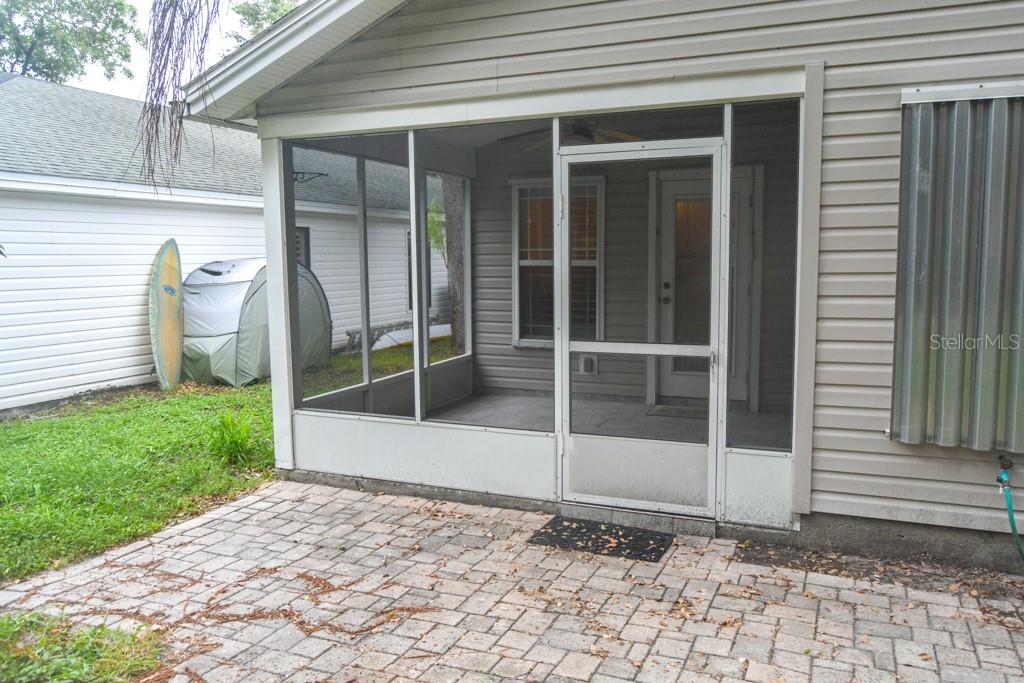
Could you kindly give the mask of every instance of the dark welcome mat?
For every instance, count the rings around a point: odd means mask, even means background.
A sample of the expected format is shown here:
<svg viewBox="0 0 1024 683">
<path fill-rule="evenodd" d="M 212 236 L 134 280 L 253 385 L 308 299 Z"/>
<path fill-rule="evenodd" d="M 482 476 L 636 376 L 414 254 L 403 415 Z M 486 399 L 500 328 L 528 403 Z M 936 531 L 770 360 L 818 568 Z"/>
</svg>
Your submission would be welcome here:
<svg viewBox="0 0 1024 683">
<path fill-rule="evenodd" d="M 658 562 L 672 544 L 674 536 L 671 534 L 612 524 L 555 516 L 530 537 L 529 543 L 600 554 L 650 562 Z"/>
</svg>

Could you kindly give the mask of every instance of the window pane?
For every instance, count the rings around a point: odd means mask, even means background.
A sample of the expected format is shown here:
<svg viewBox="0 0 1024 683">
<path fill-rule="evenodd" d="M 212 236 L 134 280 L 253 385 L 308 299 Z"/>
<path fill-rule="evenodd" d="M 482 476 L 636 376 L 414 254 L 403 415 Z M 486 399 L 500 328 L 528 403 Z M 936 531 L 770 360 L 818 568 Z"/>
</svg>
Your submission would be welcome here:
<svg viewBox="0 0 1024 683">
<path fill-rule="evenodd" d="M 729 446 L 787 451 L 791 448 L 791 427 L 795 331 L 795 301 L 799 152 L 799 106 L 796 100 L 734 105 L 734 114 L 730 252 L 729 351 L 727 380 L 728 404 L 726 439 Z"/>
<path fill-rule="evenodd" d="M 553 281 L 553 266 L 519 266 L 519 338 L 524 339 L 553 339 L 553 314 L 554 304 Z"/>
<path fill-rule="evenodd" d="M 720 136 L 722 131 L 722 105 L 710 106 L 583 115 L 561 118 L 561 144 L 566 146 L 630 142 L 644 140 L 657 140 Z"/>
<path fill-rule="evenodd" d="M 575 185 L 571 188 L 571 197 L 570 224 L 571 242 L 570 247 L 572 260 L 598 260 L 598 211 L 599 191 L 597 185 L 587 183 Z"/>
<path fill-rule="evenodd" d="M 551 260 L 553 256 L 553 204 L 550 186 L 543 188 L 519 188 L 519 260 Z"/>
<path fill-rule="evenodd" d="M 648 377 L 669 371 L 677 359 L 670 357 L 571 353 L 571 431 L 575 433 L 707 444 L 708 440 L 709 376 L 707 359 L 684 359 L 692 362 L 693 367 L 684 373 L 670 372 L 674 375 L 671 385 L 660 381 L 656 387 L 648 387 Z"/>
<path fill-rule="evenodd" d="M 673 320 L 674 332 L 671 340 L 677 343 L 690 344 L 710 344 L 710 314 L 712 262 L 711 237 L 711 198 L 703 193 L 711 189 L 700 184 L 696 189 L 699 194 L 681 194 L 673 198 L 674 208 L 672 212 L 674 243 L 666 280 L 671 280 L 673 286 L 669 289 L 663 289 L 663 296 L 672 297 L 674 291 L 674 299 L 670 314 Z"/>
<path fill-rule="evenodd" d="M 571 322 L 572 338 L 578 340 L 595 340 L 597 328 L 597 266 L 572 266 L 570 278 L 571 296 Z"/>
</svg>

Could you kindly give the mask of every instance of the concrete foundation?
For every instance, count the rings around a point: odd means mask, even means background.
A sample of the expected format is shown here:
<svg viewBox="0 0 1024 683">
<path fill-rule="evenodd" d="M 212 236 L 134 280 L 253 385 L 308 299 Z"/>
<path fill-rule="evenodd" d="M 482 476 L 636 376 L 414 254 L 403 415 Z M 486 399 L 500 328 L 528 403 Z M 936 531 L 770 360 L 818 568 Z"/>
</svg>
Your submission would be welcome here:
<svg viewBox="0 0 1024 683">
<path fill-rule="evenodd" d="M 278 478 L 299 482 L 319 484 L 375 493 L 421 497 L 477 505 L 482 505 L 529 511 L 540 511 L 554 514 L 558 513 L 558 502 L 547 501 L 454 489 L 427 485 L 415 484 L 302 470 L 287 470 L 277 469 Z"/>
<path fill-rule="evenodd" d="M 771 543 L 813 550 L 829 551 L 887 559 L 912 559 L 926 557 L 938 562 L 957 565 L 983 567 L 1020 574 L 1024 564 L 1016 551 L 1011 534 L 894 521 L 815 513 L 801 516 L 800 531 L 783 531 L 719 524 L 717 534 L 724 538 Z"/>
</svg>

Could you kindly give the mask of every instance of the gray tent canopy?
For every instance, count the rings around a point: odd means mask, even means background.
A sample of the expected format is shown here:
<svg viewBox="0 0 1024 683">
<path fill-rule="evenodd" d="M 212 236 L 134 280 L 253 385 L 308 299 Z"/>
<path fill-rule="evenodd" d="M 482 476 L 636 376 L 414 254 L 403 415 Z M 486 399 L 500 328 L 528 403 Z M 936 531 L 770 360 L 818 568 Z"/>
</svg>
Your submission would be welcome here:
<svg viewBox="0 0 1024 683">
<path fill-rule="evenodd" d="M 266 283 L 266 259 L 259 258 L 210 262 L 194 270 L 183 283 L 184 329 L 183 373 L 186 378 L 205 383 L 221 382 L 237 387 L 270 375 L 269 342 Z M 329 363 L 332 337 L 332 324 L 327 300 L 319 281 L 309 269 L 298 263 L 298 312 L 301 344 L 300 355 L 302 369 L 324 366 Z"/>
</svg>

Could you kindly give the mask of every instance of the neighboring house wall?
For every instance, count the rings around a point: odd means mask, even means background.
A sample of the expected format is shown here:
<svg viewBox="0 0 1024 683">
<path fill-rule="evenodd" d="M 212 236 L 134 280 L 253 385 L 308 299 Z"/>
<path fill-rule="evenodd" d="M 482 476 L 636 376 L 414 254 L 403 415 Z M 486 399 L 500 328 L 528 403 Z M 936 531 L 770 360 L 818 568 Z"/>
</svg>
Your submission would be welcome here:
<svg viewBox="0 0 1024 683">
<path fill-rule="evenodd" d="M 153 381 L 148 322 L 148 281 L 155 253 L 163 241 L 174 236 L 180 247 L 184 276 L 197 267 L 213 260 L 264 256 L 264 230 L 260 198 L 240 195 L 182 201 L 154 200 L 151 190 L 99 185 L 82 194 L 82 183 L 57 179 L 50 184 L 66 183 L 59 192 L 27 191 L 27 184 L 0 190 L 0 241 L 8 255 L 0 264 L 0 410 L 53 400 L 104 387 L 135 385 Z M 312 268 L 324 287 L 331 308 L 334 347 L 345 345 L 345 330 L 359 327 L 358 286 L 336 276 L 355 257 L 355 221 L 352 207 L 299 207 L 297 224 L 309 226 Z M 371 269 L 379 273 L 381 290 L 400 291 L 397 306 L 381 307 L 372 315 L 375 323 L 407 318 L 404 239 L 409 227 L 405 212 L 382 212 L 370 215 Z M 446 275 L 439 256 L 434 267 L 436 300 L 446 301 Z"/>
<path fill-rule="evenodd" d="M 331 310 L 334 348 L 345 347 L 348 332 L 361 330 L 361 315 L 359 297 L 359 257 L 355 219 L 352 213 L 337 216 L 313 215 L 297 211 L 296 224 L 310 227 L 311 269 L 324 287 Z M 381 326 L 412 319 L 409 307 L 408 249 L 409 221 L 405 211 L 371 210 L 369 214 L 368 243 L 371 325 Z M 447 273 L 441 254 L 432 254 L 431 280 L 433 300 L 432 314 L 445 323 L 449 322 L 450 304 L 447 293 Z M 394 339 L 400 341 L 411 337 L 411 330 L 405 334 L 395 333 Z"/>
<path fill-rule="evenodd" d="M 1019 2 L 976 2 L 965 0 L 896 3 L 867 0 L 754 3 L 744 0 L 686 2 L 630 0 L 612 3 L 565 0 L 537 3 L 480 2 L 453 4 L 445 0 L 419 0 L 259 102 L 260 114 L 482 97 L 729 71 L 754 70 L 819 61 L 826 63 L 815 421 L 811 510 L 980 529 L 1005 530 L 1005 513 L 993 489 L 994 461 L 990 453 L 893 443 L 885 436 L 890 406 L 895 276 L 901 86 L 1024 78 L 1024 5 Z"/>
<path fill-rule="evenodd" d="M 0 287 L 4 292 L 0 307 L 0 410 L 56 399 L 104 386 L 141 384 L 152 380 L 152 358 L 148 330 L 148 280 L 156 251 L 164 240 L 172 236 L 178 239 L 185 274 L 207 261 L 225 258 L 259 257 L 263 255 L 263 232 L 259 208 L 245 209 L 105 197 L 0 190 L 0 240 L 9 256 L 0 263 Z"/>
</svg>

